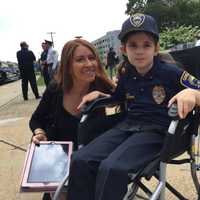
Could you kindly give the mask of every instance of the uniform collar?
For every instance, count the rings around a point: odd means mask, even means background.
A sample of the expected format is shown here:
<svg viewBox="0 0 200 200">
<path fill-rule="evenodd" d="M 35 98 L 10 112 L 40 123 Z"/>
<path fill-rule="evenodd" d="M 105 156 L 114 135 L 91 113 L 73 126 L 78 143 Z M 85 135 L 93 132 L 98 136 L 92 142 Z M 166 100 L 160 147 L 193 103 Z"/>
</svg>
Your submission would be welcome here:
<svg viewBox="0 0 200 200">
<path fill-rule="evenodd" d="M 127 67 L 128 70 L 127 70 L 130 75 L 135 77 L 135 79 L 153 79 L 155 77 L 156 69 L 158 67 L 156 67 L 159 63 L 160 62 L 158 58 L 156 57 L 154 57 L 153 65 L 151 69 L 143 76 L 140 75 L 137 71 L 135 67 L 136 66 L 134 66 L 128 62 Z"/>
</svg>

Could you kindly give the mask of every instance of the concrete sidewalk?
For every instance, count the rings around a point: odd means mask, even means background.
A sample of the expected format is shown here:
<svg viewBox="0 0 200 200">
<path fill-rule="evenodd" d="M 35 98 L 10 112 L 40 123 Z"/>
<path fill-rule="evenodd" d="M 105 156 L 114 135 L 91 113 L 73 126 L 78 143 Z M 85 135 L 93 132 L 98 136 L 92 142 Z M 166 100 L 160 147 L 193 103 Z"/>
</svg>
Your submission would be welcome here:
<svg viewBox="0 0 200 200">
<path fill-rule="evenodd" d="M 21 80 L 19 80 L 17 81 L 3 85 L 0 86 L 0 108 L 4 105 L 16 98 L 17 96 L 21 95 Z"/>
<path fill-rule="evenodd" d="M 21 92 L 21 81 L 17 81 L 1 86 L 0 87 L 0 150 L 0 188 L 0 200 L 40 200 L 42 195 L 41 193 L 20 193 L 19 188 L 22 170 L 25 157 L 25 152 L 30 140 L 32 134 L 29 128 L 28 123 L 31 115 L 34 110 L 40 101 L 35 99 L 30 88 L 29 87 L 29 92 L 30 100 L 24 102 Z M 45 88 L 39 88 L 41 93 Z"/>
</svg>

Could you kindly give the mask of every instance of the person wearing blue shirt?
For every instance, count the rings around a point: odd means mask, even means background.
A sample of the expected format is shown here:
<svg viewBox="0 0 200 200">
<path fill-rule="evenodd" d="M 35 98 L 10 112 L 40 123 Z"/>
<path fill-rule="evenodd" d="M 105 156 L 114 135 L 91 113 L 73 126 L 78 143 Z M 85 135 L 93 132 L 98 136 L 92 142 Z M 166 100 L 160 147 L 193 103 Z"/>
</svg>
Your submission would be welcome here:
<svg viewBox="0 0 200 200">
<path fill-rule="evenodd" d="M 128 18 L 123 24 L 119 35 L 122 45 L 121 49 L 123 54 L 127 56 L 127 60 L 121 71 L 117 87 L 111 98 L 119 100 L 123 100 L 127 102 L 127 115 L 125 119 L 114 127 L 72 155 L 69 180 L 68 200 L 80 200 L 84 199 L 91 200 L 122 200 L 127 191 L 127 186 L 129 182 L 129 173 L 135 173 L 156 157 L 162 147 L 166 131 L 170 123 L 170 118 L 168 115 L 168 108 L 171 98 L 174 97 L 173 102 L 178 98 L 176 94 L 185 88 L 200 89 L 200 81 L 182 69 L 176 66 L 175 62 L 167 62 L 163 60 L 159 53 L 159 34 L 157 24 L 153 17 L 145 14 L 138 13 Z M 84 97 L 82 102 L 78 108 L 79 108 L 86 102 L 94 99 L 98 97 L 108 95 L 98 91 L 94 91 Z"/>
</svg>

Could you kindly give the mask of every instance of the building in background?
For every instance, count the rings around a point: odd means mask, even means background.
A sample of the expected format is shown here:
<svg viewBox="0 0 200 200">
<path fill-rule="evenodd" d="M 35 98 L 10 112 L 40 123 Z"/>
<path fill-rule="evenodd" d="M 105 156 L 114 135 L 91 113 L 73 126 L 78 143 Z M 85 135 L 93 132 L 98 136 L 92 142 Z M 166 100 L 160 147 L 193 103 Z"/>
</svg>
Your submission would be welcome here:
<svg viewBox="0 0 200 200">
<path fill-rule="evenodd" d="M 120 42 L 118 38 L 119 32 L 121 31 L 117 30 L 113 30 L 115 31 L 110 31 L 106 33 L 107 34 L 99 38 L 92 42 L 92 43 L 96 48 L 97 49 L 101 60 L 104 65 L 106 63 L 106 59 L 108 51 L 110 51 L 109 50 L 111 46 L 116 53 L 116 56 L 118 56 L 120 60 L 121 56 L 120 47 Z"/>
</svg>

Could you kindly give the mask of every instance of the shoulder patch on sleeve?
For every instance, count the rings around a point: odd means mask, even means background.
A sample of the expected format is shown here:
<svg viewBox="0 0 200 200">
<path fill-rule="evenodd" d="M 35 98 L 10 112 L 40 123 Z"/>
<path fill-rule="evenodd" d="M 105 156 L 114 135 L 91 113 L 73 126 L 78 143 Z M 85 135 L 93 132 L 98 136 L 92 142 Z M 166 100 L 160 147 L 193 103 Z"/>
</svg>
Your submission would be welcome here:
<svg viewBox="0 0 200 200">
<path fill-rule="evenodd" d="M 200 80 L 196 79 L 195 77 L 188 73 L 189 72 L 184 71 L 180 79 L 180 82 L 184 87 L 189 88 L 196 89 L 200 90 Z"/>
</svg>

